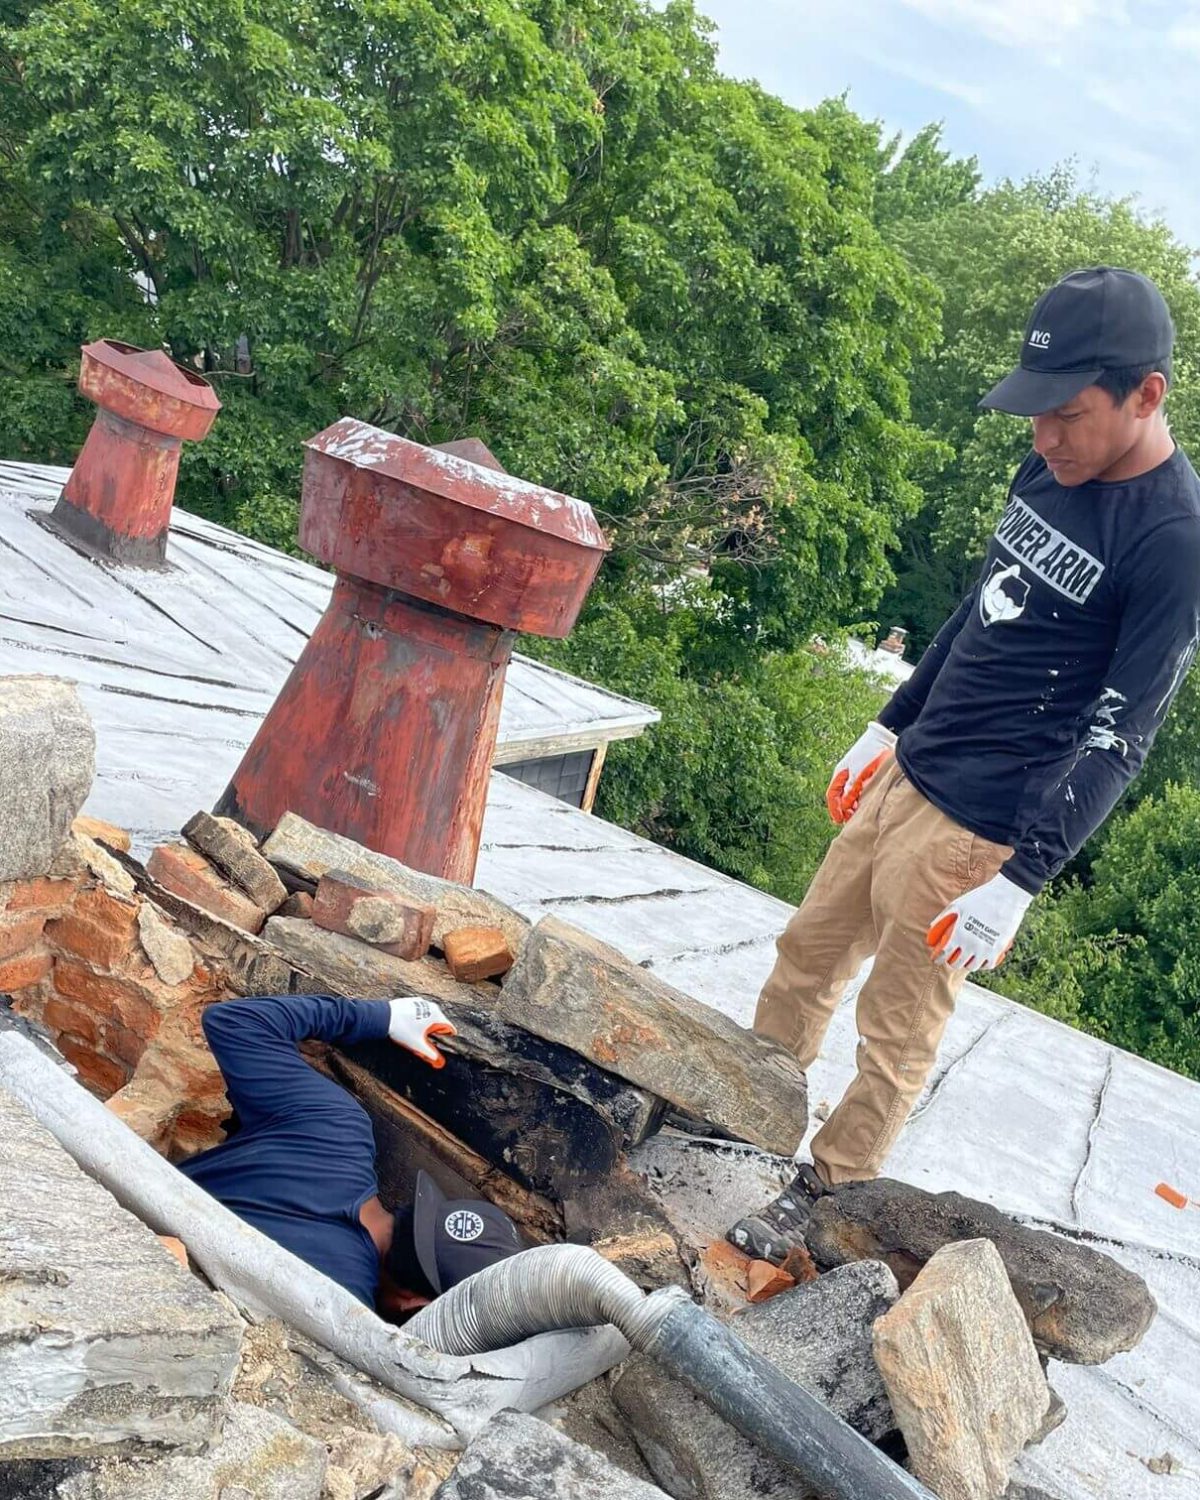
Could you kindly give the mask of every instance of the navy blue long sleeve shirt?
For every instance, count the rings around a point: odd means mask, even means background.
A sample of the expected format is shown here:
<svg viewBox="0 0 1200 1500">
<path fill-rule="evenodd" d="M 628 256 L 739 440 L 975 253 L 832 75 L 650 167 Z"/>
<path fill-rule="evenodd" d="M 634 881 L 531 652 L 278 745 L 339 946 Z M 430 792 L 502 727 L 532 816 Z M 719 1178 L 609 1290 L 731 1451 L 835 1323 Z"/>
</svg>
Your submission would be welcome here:
<svg viewBox="0 0 1200 1500">
<path fill-rule="evenodd" d="M 987 839 L 1014 847 L 1002 873 L 1023 889 L 1036 894 L 1101 824 L 1141 765 L 1200 642 L 1200 482 L 1185 454 L 1179 450 L 1157 468 L 1127 481 L 1061 487 L 1038 455 L 1031 454 L 1017 472 L 978 581 L 879 717 L 899 735 L 896 758 L 917 789 L 956 822 Z"/>
<path fill-rule="evenodd" d="M 266 997 L 222 1002 L 209 1006 L 202 1019 L 203 1031 L 225 1080 L 228 1095 L 241 1127 L 229 1140 L 182 1163 L 180 1170 L 234 1213 L 372 1306 L 381 1269 L 378 1249 L 358 1217 L 362 1204 L 378 1192 L 372 1123 L 364 1110 L 346 1091 L 314 1070 L 299 1053 L 298 1044 L 306 1038 L 348 1045 L 387 1037 L 390 1018 L 389 1002 L 311 995 Z"/>
</svg>

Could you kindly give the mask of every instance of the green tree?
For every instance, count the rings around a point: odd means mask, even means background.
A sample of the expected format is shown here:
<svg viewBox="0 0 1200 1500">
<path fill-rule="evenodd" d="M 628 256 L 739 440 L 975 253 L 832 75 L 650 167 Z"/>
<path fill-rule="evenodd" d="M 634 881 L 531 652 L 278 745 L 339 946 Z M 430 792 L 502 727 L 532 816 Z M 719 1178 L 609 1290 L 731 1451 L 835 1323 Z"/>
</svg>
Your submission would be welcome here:
<svg viewBox="0 0 1200 1500">
<path fill-rule="evenodd" d="M 1193 917 L 1200 899 L 1200 869 L 1195 856 L 1200 844 L 1200 788 L 1169 784 L 1113 825 L 1096 859 L 1088 886 L 1073 882 L 1032 910 L 1029 929 L 1019 937 L 1011 969 L 1001 970 L 995 982 L 1005 993 L 1179 1072 L 1200 1079 L 1200 931 Z"/>
</svg>

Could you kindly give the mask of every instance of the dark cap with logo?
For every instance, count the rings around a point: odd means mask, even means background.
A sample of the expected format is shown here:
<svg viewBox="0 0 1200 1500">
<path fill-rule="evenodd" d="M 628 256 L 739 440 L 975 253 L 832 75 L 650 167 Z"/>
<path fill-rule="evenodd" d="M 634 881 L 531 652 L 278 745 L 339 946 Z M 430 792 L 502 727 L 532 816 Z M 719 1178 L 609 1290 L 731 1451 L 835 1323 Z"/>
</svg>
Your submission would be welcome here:
<svg viewBox="0 0 1200 1500">
<path fill-rule="evenodd" d="M 1023 416 L 1036 416 L 1066 404 L 1107 370 L 1156 364 L 1171 357 L 1175 334 L 1171 316 L 1162 295 L 1151 280 L 1132 271 L 1097 266 L 1069 274 L 1044 293 L 1035 306 L 1024 334 L 1020 365 L 981 400 L 980 406 Z"/>
<path fill-rule="evenodd" d="M 450 1200 L 427 1173 L 419 1171 L 413 1209 L 413 1235 L 418 1261 L 430 1285 L 440 1294 L 484 1268 L 525 1248 L 515 1224 L 503 1211 L 487 1201 L 478 1199 Z"/>
</svg>

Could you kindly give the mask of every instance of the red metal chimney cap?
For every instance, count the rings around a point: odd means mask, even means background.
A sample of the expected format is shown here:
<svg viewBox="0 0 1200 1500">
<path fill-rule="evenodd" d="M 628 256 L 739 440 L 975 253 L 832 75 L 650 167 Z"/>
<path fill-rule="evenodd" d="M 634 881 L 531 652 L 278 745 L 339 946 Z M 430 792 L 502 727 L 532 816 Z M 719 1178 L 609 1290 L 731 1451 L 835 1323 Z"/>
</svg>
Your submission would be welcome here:
<svg viewBox="0 0 1200 1500">
<path fill-rule="evenodd" d="M 588 504 L 438 448 L 427 447 L 352 418 L 344 418 L 305 442 L 305 447 L 363 470 L 372 470 L 395 481 L 573 544 L 608 552 L 609 546 Z"/>
<path fill-rule="evenodd" d="M 162 395 L 199 407 L 214 414 L 221 409 L 221 404 L 210 384 L 202 375 L 176 363 L 162 350 L 146 350 L 112 339 L 101 339 L 83 347 L 83 355 L 98 364 L 127 377 Z"/>
</svg>

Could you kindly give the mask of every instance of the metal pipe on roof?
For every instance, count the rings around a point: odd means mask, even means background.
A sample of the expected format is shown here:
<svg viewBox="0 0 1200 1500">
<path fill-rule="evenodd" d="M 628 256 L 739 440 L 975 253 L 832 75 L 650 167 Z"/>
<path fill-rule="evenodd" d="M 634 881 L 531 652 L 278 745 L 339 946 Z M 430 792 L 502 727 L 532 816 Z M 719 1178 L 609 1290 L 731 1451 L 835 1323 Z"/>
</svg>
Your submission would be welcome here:
<svg viewBox="0 0 1200 1500">
<path fill-rule="evenodd" d="M 571 630 L 608 547 L 589 505 L 506 474 L 480 443 L 429 448 L 347 417 L 307 442 L 299 538 L 304 549 L 335 568 L 337 580 L 329 606 L 215 809 L 265 837 L 287 810 L 425 872 L 469 884 L 474 875 L 506 670 L 518 630 L 560 638 Z"/>
</svg>

